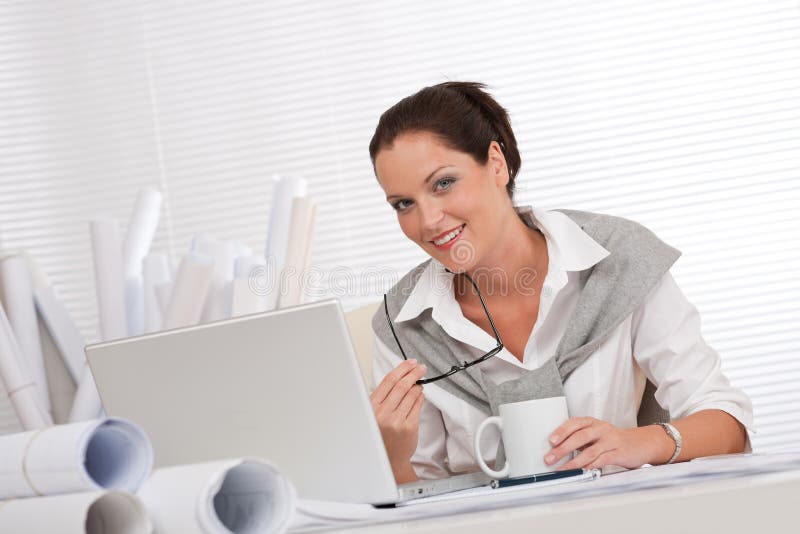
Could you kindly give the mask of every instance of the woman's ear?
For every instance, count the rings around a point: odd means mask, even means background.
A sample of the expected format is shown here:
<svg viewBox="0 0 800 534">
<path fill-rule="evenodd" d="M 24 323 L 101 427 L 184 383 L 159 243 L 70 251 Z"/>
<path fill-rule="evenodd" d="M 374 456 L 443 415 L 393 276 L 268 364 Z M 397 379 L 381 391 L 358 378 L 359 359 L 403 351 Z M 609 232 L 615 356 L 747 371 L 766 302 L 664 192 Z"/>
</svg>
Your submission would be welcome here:
<svg viewBox="0 0 800 534">
<path fill-rule="evenodd" d="M 510 180 L 509 173 L 504 154 L 498 142 L 496 141 L 491 141 L 488 150 L 487 165 L 496 184 L 504 189 Z"/>
</svg>

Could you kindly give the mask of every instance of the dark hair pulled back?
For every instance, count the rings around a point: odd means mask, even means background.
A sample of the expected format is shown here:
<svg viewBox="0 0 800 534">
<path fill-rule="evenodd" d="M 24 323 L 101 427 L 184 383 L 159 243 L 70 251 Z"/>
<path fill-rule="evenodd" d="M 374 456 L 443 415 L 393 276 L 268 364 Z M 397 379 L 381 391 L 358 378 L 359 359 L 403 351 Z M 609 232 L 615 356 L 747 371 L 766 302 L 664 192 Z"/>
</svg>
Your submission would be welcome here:
<svg viewBox="0 0 800 534">
<path fill-rule="evenodd" d="M 521 160 L 514 134 L 511 127 L 507 111 L 485 90 L 485 85 L 480 83 L 450 81 L 424 88 L 416 93 L 403 99 L 384 112 L 381 116 L 369 146 L 371 160 L 374 168 L 376 157 L 380 150 L 391 145 L 400 134 L 415 132 L 428 132 L 438 137 L 449 147 L 469 154 L 480 164 L 487 163 L 489 146 L 492 141 L 497 141 L 503 152 L 509 172 L 508 195 L 513 197 L 515 179 L 521 164 Z"/>
</svg>

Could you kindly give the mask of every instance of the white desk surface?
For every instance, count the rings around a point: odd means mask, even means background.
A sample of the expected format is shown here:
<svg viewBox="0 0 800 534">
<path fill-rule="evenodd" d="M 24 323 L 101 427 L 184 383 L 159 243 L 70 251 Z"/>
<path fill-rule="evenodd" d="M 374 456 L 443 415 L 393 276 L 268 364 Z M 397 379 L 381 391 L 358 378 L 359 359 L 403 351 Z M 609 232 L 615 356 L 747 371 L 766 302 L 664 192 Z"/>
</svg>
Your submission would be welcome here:
<svg viewBox="0 0 800 534">
<path fill-rule="evenodd" d="M 359 534 L 437 533 L 444 534 L 492 534 L 534 532 L 538 533 L 623 534 L 682 534 L 686 533 L 739 534 L 800 533 L 800 470 L 786 472 L 747 476 L 664 488 L 644 490 L 566 501 L 457 515 L 325 532 L 351 532 Z"/>
</svg>

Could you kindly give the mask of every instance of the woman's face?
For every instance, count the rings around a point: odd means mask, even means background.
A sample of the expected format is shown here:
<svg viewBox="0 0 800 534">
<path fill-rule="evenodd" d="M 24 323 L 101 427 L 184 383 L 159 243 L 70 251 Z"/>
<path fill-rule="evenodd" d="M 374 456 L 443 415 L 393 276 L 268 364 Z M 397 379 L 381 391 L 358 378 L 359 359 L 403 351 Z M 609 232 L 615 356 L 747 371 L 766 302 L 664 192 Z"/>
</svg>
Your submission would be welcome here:
<svg viewBox="0 0 800 534">
<path fill-rule="evenodd" d="M 497 142 L 490 143 L 486 165 L 481 165 L 469 154 L 448 147 L 435 136 L 425 131 L 399 135 L 391 146 L 381 150 L 375 160 L 376 174 L 390 205 L 395 209 L 402 231 L 428 254 L 455 272 L 470 271 L 480 266 L 491 266 L 487 259 L 503 230 L 502 225 L 512 203 L 505 189 L 509 178 L 503 155 Z"/>
</svg>

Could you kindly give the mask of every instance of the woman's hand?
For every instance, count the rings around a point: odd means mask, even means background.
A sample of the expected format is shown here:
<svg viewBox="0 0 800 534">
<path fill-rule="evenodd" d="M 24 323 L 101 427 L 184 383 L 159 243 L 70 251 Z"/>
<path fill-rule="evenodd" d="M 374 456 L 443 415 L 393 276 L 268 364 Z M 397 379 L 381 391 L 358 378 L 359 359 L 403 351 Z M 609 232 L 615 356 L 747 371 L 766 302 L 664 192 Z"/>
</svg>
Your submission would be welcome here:
<svg viewBox="0 0 800 534">
<path fill-rule="evenodd" d="M 393 470 L 397 479 L 399 472 L 407 472 L 410 468 L 410 460 L 418 444 L 419 416 L 423 401 L 422 386 L 414 384 L 423 377 L 427 369 L 425 365 L 418 365 L 414 359 L 404 361 L 387 374 L 371 395 L 370 399 Z"/>
<path fill-rule="evenodd" d="M 670 458 L 674 450 L 674 443 L 659 426 L 650 426 L 628 429 L 621 429 L 607 422 L 589 417 L 579 417 L 570 419 L 558 427 L 550 436 L 549 440 L 553 448 L 545 457 L 545 464 L 552 465 L 571 452 L 580 451 L 575 457 L 557 469 L 560 470 L 582 468 L 598 468 L 608 465 L 615 465 L 631 469 L 639 467 L 646 463 L 663 463 Z"/>
</svg>

